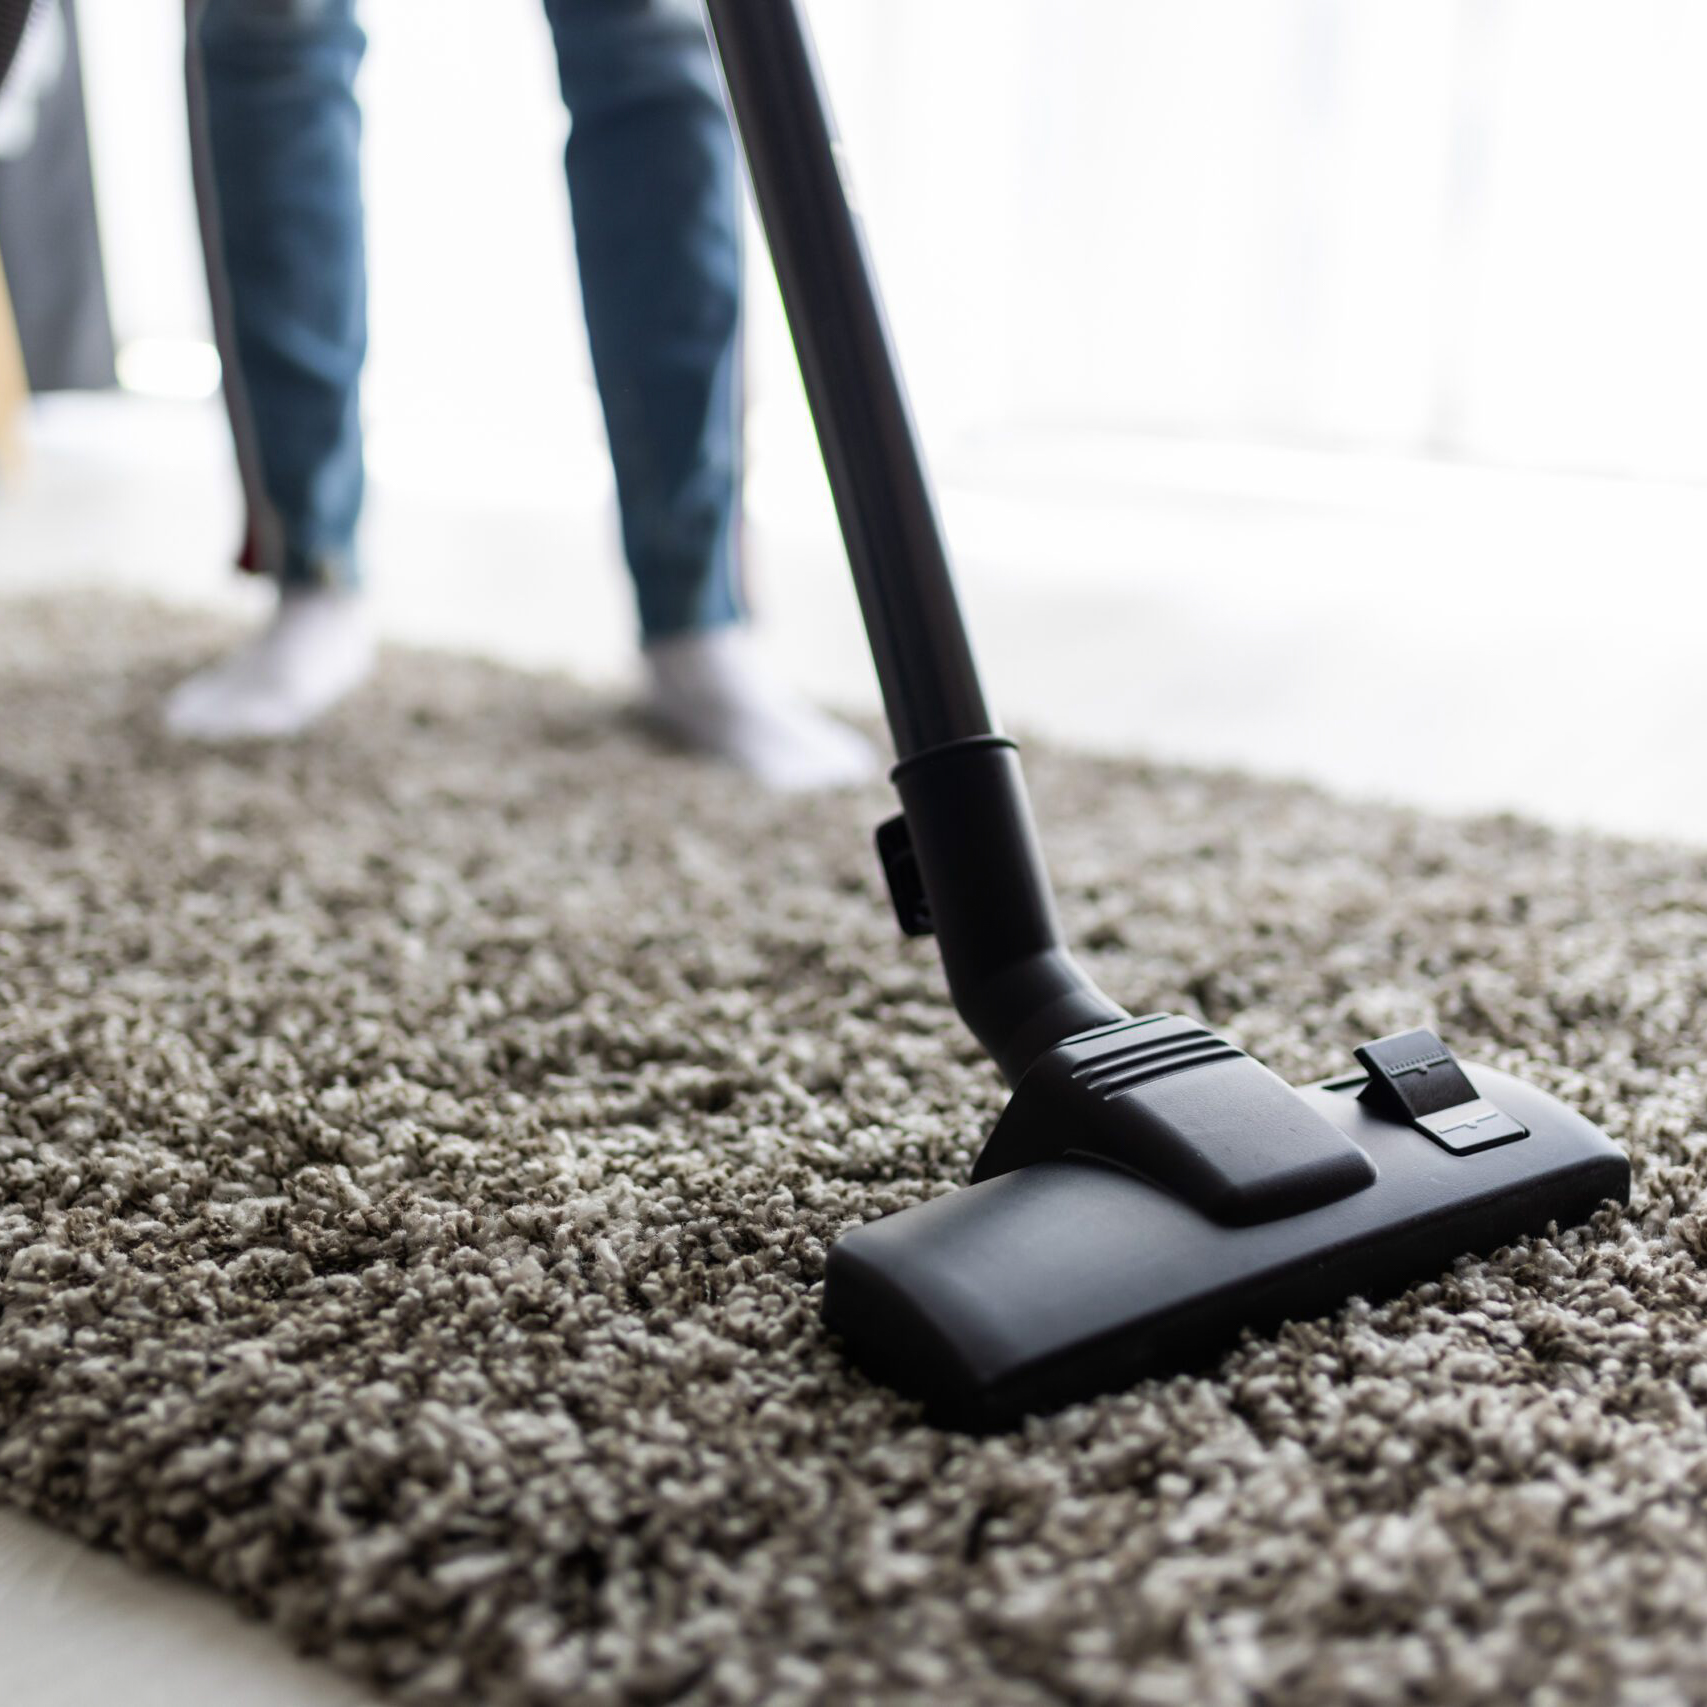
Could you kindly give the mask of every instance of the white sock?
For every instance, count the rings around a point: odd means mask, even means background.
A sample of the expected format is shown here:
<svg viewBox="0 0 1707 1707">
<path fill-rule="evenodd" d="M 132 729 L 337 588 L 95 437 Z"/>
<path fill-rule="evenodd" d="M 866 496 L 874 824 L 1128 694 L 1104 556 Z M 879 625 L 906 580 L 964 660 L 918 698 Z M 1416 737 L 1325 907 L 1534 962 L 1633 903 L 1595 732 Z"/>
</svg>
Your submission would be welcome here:
<svg viewBox="0 0 1707 1707">
<path fill-rule="evenodd" d="M 815 709 L 769 673 L 744 627 L 727 626 L 653 642 L 644 649 L 649 685 L 648 710 L 671 734 L 694 748 L 726 760 L 778 793 L 845 787 L 869 779 L 878 770 L 878 754 L 863 736 Z"/>
<path fill-rule="evenodd" d="M 216 741 L 286 737 L 299 733 L 359 685 L 371 669 L 376 646 L 367 601 L 357 592 L 320 588 L 282 589 L 273 616 L 261 635 L 232 655 L 189 678 L 169 697 L 164 716 L 170 732 L 190 740 Z"/>
</svg>

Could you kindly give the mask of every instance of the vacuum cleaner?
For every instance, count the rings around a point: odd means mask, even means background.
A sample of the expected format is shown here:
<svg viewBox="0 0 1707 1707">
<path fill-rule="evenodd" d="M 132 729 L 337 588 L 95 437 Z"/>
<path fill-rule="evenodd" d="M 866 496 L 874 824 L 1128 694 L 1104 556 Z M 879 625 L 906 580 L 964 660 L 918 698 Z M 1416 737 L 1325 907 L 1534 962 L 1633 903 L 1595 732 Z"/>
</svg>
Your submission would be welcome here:
<svg viewBox="0 0 1707 1707">
<path fill-rule="evenodd" d="M 878 828 L 875 842 L 902 932 L 936 937 L 954 1005 L 1013 1089 L 963 1188 L 848 1231 L 829 1251 L 822 1299 L 825 1321 L 868 1375 L 922 1401 L 932 1421 L 986 1430 L 1209 1359 L 1241 1335 L 1330 1312 L 1354 1294 L 1376 1297 L 1629 1198 L 1628 1160 L 1593 1124 L 1548 1094 L 1506 1073 L 1460 1060 L 1432 1031 L 1416 1030 L 1362 1044 L 1356 1073 L 1295 1089 L 1227 1039 L 1184 1015 L 1130 1014 L 1095 986 L 1065 945 L 1016 749 L 991 717 L 954 587 L 941 527 L 810 40 L 797 0 L 706 0 L 713 43 L 773 260 L 862 609 L 898 760 L 892 775 L 902 811 Z"/>
</svg>

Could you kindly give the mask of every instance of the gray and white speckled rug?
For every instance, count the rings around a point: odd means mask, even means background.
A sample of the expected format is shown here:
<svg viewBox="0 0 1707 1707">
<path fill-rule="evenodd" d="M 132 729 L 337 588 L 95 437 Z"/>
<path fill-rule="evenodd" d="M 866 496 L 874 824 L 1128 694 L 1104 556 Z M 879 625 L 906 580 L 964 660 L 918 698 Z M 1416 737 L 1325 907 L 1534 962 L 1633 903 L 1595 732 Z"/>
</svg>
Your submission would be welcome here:
<svg viewBox="0 0 1707 1707">
<path fill-rule="evenodd" d="M 159 694 L 218 631 L 133 604 L 0 606 L 0 1496 L 138 1560 L 181 1567 L 271 1619 L 293 1640 L 421 1701 L 1181 1703 L 1680 1703 L 1707 1699 L 1707 1190 L 1700 1057 L 1707 1026 L 1707 855 L 1340 803 L 1299 787 L 1043 754 L 1030 767 L 1069 929 L 1098 981 L 1130 1003 L 1200 1013 L 1296 1080 L 1344 1069 L 1355 1041 L 1418 1021 L 1570 1098 L 1632 1150 L 1638 1176 L 1632 1211 L 1240 1348 L 1209 1374 L 1150 1384 L 987 1441 L 941 1432 L 843 1366 L 817 1319 L 825 1247 L 847 1225 L 953 1188 L 1004 1096 L 945 1002 L 932 944 L 896 940 L 868 845 L 887 790 L 802 807 L 653 750 L 624 720 L 560 682 L 444 657 L 394 656 L 373 689 L 303 745 L 228 754 L 174 750 L 153 729 Z"/>
</svg>

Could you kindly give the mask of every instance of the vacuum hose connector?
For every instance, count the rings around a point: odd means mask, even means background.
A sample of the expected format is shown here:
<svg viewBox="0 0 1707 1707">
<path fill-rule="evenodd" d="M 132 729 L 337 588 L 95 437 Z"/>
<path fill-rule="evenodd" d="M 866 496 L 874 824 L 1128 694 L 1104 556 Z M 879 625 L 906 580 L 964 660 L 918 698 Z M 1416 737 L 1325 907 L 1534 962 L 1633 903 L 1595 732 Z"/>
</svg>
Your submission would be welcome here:
<svg viewBox="0 0 1707 1707">
<path fill-rule="evenodd" d="M 891 774 L 903 805 L 907 837 L 957 1010 L 1013 1086 L 1037 1057 L 1062 1039 L 1130 1017 L 1092 982 L 1066 949 L 1040 848 L 1015 743 L 1004 736 L 985 734 L 934 747 L 904 760 Z"/>
</svg>

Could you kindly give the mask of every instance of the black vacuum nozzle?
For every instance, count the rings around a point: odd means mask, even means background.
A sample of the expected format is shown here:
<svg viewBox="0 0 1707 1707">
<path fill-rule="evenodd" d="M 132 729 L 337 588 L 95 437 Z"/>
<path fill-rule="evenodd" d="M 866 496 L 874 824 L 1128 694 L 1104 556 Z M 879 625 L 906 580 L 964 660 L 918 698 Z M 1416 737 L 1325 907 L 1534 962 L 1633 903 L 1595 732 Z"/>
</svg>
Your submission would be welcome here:
<svg viewBox="0 0 1707 1707">
<path fill-rule="evenodd" d="M 1224 1073 L 1219 1119 L 1190 1130 L 1214 1133 L 1216 1155 L 1272 1160 L 1281 1108 L 1284 1155 L 1306 1153 L 1317 1196 L 1312 1204 L 1271 1193 L 1266 1217 L 1230 1223 L 1220 1186 L 1204 1189 L 1205 1173 L 1181 1166 L 1177 1124 L 1140 1107 L 1114 1161 L 1100 1131 L 1084 1139 L 1084 1096 L 1070 1091 L 1051 1127 L 1051 1100 L 1073 1080 L 1070 1061 L 1097 1045 L 1089 1039 L 1065 1044 L 1028 1096 L 1026 1076 L 979 1162 L 980 1183 L 850 1231 L 829 1252 L 824 1315 L 869 1373 L 920 1399 L 939 1422 L 984 1429 L 1209 1360 L 1241 1334 L 1332 1311 L 1355 1293 L 1376 1298 L 1448 1269 L 1455 1260 L 1586 1219 L 1606 1201 L 1628 1199 L 1629 1162 L 1593 1125 L 1544 1092 L 1492 1069 L 1451 1064 L 1472 1092 L 1518 1130 L 1477 1150 L 1457 1151 L 1391 1104 L 1363 1075 L 1293 1090 L 1242 1056 L 1176 1070 L 1122 1094 L 1138 1105 L 1172 1083 L 1183 1096 L 1194 1074 Z M 991 1157 L 1015 1108 L 1030 1145 L 1047 1146 L 1047 1156 L 1001 1172 Z M 1161 1039 L 1164 1020 L 1131 1029 Z"/>
</svg>

